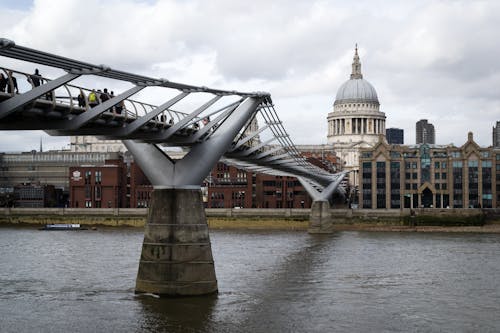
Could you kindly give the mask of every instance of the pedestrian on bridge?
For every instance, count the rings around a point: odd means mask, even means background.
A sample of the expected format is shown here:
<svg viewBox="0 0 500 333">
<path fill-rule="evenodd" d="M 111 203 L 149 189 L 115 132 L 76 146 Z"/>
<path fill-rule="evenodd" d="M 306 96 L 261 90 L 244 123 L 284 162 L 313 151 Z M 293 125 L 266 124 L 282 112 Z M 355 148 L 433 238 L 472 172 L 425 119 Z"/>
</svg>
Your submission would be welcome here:
<svg viewBox="0 0 500 333">
<path fill-rule="evenodd" d="M 108 100 L 109 100 L 110 97 L 109 96 L 107 88 L 104 88 L 104 90 L 100 95 L 100 99 L 102 104 L 103 103 Z"/>
<path fill-rule="evenodd" d="M 97 95 L 95 90 L 93 88 L 92 90 L 89 94 L 88 98 L 89 106 L 92 108 L 98 105 L 99 103 Z"/>
<path fill-rule="evenodd" d="M 7 78 L 2 74 L 4 73 L 0 73 L 0 92 L 5 92 L 5 90 L 7 86 L 8 82 Z"/>
<path fill-rule="evenodd" d="M 77 98 L 78 102 L 78 106 L 81 107 L 85 108 L 86 106 L 85 96 L 83 92 L 84 91 L 80 89 L 80 92 Z"/>
<path fill-rule="evenodd" d="M 41 82 L 41 76 L 38 69 L 35 69 L 35 73 L 29 76 L 28 82 L 30 82 L 34 88 L 40 86 Z"/>
<path fill-rule="evenodd" d="M 9 79 L 10 77 L 9 83 L 7 87 L 7 92 L 9 93 L 13 93 L 15 90 L 15 93 L 19 94 L 18 83 L 17 85 L 17 80 L 13 75 L 12 71 L 9 71 L 8 73 Z"/>
</svg>

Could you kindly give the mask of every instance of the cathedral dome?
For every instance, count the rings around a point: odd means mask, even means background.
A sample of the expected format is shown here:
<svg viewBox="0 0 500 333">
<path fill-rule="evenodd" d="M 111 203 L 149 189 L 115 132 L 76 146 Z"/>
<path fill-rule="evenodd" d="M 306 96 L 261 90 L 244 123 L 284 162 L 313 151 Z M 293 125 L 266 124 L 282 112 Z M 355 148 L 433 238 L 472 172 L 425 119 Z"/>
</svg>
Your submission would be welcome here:
<svg viewBox="0 0 500 333">
<path fill-rule="evenodd" d="M 362 79 L 351 79 L 347 81 L 338 89 L 334 105 L 335 104 L 344 103 L 355 103 L 362 102 L 379 103 L 377 94 L 373 86 L 367 81 L 361 78 Z"/>
<path fill-rule="evenodd" d="M 356 47 L 352 65 L 352 73 L 349 80 L 342 84 L 338 90 L 334 104 L 334 105 L 348 103 L 363 103 L 363 102 L 379 104 L 378 97 L 375 89 L 368 81 L 364 80 L 361 71 L 361 64 L 359 58 L 357 47 Z"/>
</svg>

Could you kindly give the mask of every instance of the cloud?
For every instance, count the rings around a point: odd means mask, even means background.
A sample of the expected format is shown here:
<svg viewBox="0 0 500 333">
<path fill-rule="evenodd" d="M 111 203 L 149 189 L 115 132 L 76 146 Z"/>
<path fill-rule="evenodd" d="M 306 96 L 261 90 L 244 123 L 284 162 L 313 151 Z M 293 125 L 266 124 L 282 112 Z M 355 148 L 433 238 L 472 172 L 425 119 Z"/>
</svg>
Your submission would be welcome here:
<svg viewBox="0 0 500 333">
<path fill-rule="evenodd" d="M 464 143 L 468 130 L 473 130 L 480 145 L 491 145 L 491 128 L 500 117 L 500 97 L 496 87 L 500 86 L 499 47 L 495 43 L 500 24 L 496 16 L 500 6 L 496 1 L 407 1 L 388 4 L 384 1 L 263 1 L 246 2 L 225 0 L 215 1 L 126 1 L 35 0 L 32 6 L 21 8 L 3 8 L 0 12 L 0 27 L 5 37 L 13 39 L 19 44 L 98 64 L 103 63 L 117 69 L 188 83 L 232 90 L 270 91 L 277 110 L 293 140 L 300 144 L 326 143 L 326 116 L 330 112 L 338 87 L 349 78 L 354 44 L 359 43 L 363 74 L 378 92 L 382 111 L 386 112 L 388 126 L 404 127 L 406 143 L 414 143 L 415 122 L 424 117 L 436 126 L 438 143 Z M 77 81 L 118 90 L 125 85 L 90 79 Z M 162 94 L 146 91 L 139 96 L 158 103 L 162 101 Z M 44 67 L 42 73 L 57 75 L 56 71 Z M 25 71 L 32 71 L 29 64 L 22 64 Z M 2 138 L 10 134 L 2 132 Z"/>
</svg>

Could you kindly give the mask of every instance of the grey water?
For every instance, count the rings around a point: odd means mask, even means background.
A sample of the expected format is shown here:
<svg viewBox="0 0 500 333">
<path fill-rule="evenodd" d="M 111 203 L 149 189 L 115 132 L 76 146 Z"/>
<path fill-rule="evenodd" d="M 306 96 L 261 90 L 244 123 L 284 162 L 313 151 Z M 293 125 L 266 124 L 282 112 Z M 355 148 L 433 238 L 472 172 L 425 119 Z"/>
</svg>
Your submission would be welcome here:
<svg viewBox="0 0 500 333">
<path fill-rule="evenodd" d="M 500 234 L 340 232 L 332 235 L 315 236 L 302 232 L 225 231 L 210 231 L 220 293 L 210 297 L 163 299 L 133 293 L 143 235 L 141 229 L 105 229 L 94 231 L 39 231 L 32 228 L 1 227 L 0 232 L 0 332 L 353 332 L 500 332 Z"/>
</svg>

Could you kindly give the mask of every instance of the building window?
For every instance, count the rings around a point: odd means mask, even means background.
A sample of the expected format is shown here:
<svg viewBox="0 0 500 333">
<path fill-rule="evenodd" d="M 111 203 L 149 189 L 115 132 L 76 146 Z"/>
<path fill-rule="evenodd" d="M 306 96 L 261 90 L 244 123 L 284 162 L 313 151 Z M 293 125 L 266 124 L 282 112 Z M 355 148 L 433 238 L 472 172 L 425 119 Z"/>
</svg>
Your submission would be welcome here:
<svg viewBox="0 0 500 333">
<path fill-rule="evenodd" d="M 385 175 L 386 177 L 385 169 L 386 163 L 384 162 L 376 162 L 376 190 L 377 204 L 377 208 L 386 208 L 386 182 Z"/>
<path fill-rule="evenodd" d="M 391 195 L 391 208 L 400 208 L 401 204 L 400 199 L 400 162 L 391 162 L 390 165 L 390 183 L 391 187 L 390 191 Z"/>
<path fill-rule="evenodd" d="M 481 160 L 481 165 L 484 169 L 484 167 L 488 167 L 491 168 L 492 166 L 492 161 L 487 160 L 483 160 L 482 162 Z"/>
<path fill-rule="evenodd" d="M 402 155 L 398 152 L 392 151 L 390 153 L 390 157 L 394 159 L 400 158 L 401 156 Z"/>
<path fill-rule="evenodd" d="M 90 185 L 86 185 L 85 188 L 85 198 L 87 199 L 91 199 L 91 187 Z"/>
<path fill-rule="evenodd" d="M 430 167 L 431 163 L 429 151 L 430 150 L 429 145 L 425 144 L 421 146 L 420 150 L 420 154 L 421 158 L 420 157 L 421 165 L 421 183 L 428 182 L 430 182 L 431 173 L 430 172 Z"/>
<path fill-rule="evenodd" d="M 463 208 L 463 203 L 462 196 L 463 192 L 462 175 L 462 162 L 460 161 L 453 161 L 453 171 L 452 169 L 453 177 L 453 207 L 456 208 Z"/>
<path fill-rule="evenodd" d="M 485 167 L 484 160 L 482 164 L 483 165 L 482 170 L 482 207 L 485 208 L 493 208 L 492 205 L 492 171 L 491 164 L 490 162 L 490 167 Z"/>
<path fill-rule="evenodd" d="M 85 184 L 90 184 L 91 182 L 91 171 L 85 171 Z"/>
<path fill-rule="evenodd" d="M 372 163 L 370 162 L 363 162 L 362 165 L 362 207 L 365 208 L 372 208 L 372 202 L 371 198 L 372 190 L 371 192 L 372 178 Z"/>
<path fill-rule="evenodd" d="M 102 171 L 96 171 L 95 174 L 95 183 L 97 184 L 101 184 L 102 178 Z"/>
<path fill-rule="evenodd" d="M 478 160 L 469 160 L 468 163 L 468 167 L 478 167 Z"/>
<path fill-rule="evenodd" d="M 362 152 L 361 155 L 362 158 L 371 158 L 372 156 L 372 152 Z"/>
<path fill-rule="evenodd" d="M 478 177 L 478 160 L 468 160 L 468 176 L 469 198 L 469 207 L 474 208 L 479 207 L 479 200 Z"/>
<path fill-rule="evenodd" d="M 488 151 L 482 151 L 481 153 L 481 157 L 485 158 L 489 158 L 490 156 L 490 152 Z"/>
</svg>

